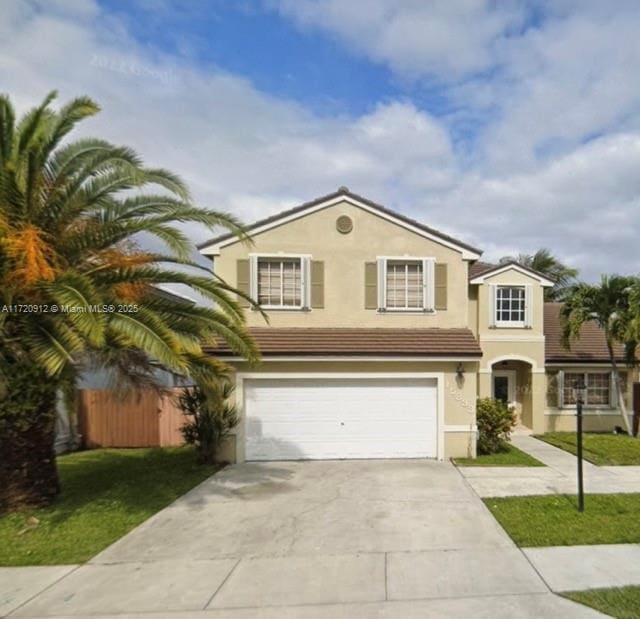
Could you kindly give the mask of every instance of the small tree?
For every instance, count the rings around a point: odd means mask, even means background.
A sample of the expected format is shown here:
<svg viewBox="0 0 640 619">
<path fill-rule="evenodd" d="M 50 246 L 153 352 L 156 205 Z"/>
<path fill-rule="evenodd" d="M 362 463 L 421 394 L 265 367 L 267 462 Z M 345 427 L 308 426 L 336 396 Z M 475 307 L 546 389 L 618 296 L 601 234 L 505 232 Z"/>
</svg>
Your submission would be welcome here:
<svg viewBox="0 0 640 619">
<path fill-rule="evenodd" d="M 567 296 L 562 312 L 563 328 L 563 343 L 569 350 L 571 340 L 579 338 L 582 326 L 588 322 L 595 322 L 604 333 L 606 344 L 614 378 L 619 407 L 625 428 L 628 434 L 633 435 L 621 386 L 620 370 L 614 346 L 619 343 L 625 346 L 628 365 L 635 365 L 635 352 L 637 337 L 640 333 L 637 326 L 640 321 L 640 302 L 636 301 L 640 280 L 635 276 L 602 276 L 600 285 L 595 286 L 583 283 L 575 286 Z"/>
<path fill-rule="evenodd" d="M 510 434 L 516 423 L 515 411 L 503 401 L 490 398 L 482 398 L 477 400 L 477 406 L 476 417 L 478 429 L 478 435 L 477 450 L 479 454 L 491 454 L 500 452 L 503 448 L 503 443 L 509 440 Z"/>
<path fill-rule="evenodd" d="M 222 380 L 216 387 L 204 388 L 197 386 L 186 388 L 179 397 L 179 405 L 187 419 L 181 429 L 186 443 L 194 445 L 197 449 L 199 462 L 206 464 L 211 464 L 215 463 L 218 450 L 223 441 L 228 437 L 232 429 L 236 427 L 239 421 L 236 407 L 229 402 L 235 388 L 226 380 Z"/>
</svg>

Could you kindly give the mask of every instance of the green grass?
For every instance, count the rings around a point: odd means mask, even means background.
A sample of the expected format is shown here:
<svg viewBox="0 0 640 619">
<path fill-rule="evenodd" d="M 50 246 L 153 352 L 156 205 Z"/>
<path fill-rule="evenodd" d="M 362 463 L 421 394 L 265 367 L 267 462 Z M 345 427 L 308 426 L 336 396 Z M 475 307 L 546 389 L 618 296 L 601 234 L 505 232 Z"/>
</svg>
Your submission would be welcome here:
<svg viewBox="0 0 640 619">
<path fill-rule="evenodd" d="M 476 458 L 456 458 L 452 461 L 458 466 L 546 466 L 528 454 L 520 450 L 511 444 L 505 442 L 503 445 L 503 451 L 495 454 L 485 455 L 480 455 Z"/>
<path fill-rule="evenodd" d="M 591 494 L 585 496 L 585 512 L 579 513 L 576 508 L 576 497 L 572 495 L 531 496 L 483 499 L 485 503 L 500 524 L 517 544 L 522 547 L 555 546 L 593 544 L 640 543 L 640 494 L 615 494 L 603 495 Z"/>
<path fill-rule="evenodd" d="M 62 493 L 51 507 L 0 516 L 0 566 L 69 564 L 84 562 L 213 473 L 216 467 L 197 465 L 194 453 L 190 448 L 116 449 L 85 451 L 62 456 L 58 460 L 62 489 Z"/>
<path fill-rule="evenodd" d="M 585 433 L 583 437 L 583 454 L 585 459 L 597 465 L 640 465 L 640 440 L 626 435 L 616 435 L 612 433 Z M 535 437 L 571 453 L 576 455 L 576 434 L 569 432 L 553 432 Z"/>
<path fill-rule="evenodd" d="M 563 596 L 614 617 L 621 619 L 636 619 L 640 614 L 640 586 L 626 586 L 618 588 L 596 589 L 564 593 Z"/>
</svg>

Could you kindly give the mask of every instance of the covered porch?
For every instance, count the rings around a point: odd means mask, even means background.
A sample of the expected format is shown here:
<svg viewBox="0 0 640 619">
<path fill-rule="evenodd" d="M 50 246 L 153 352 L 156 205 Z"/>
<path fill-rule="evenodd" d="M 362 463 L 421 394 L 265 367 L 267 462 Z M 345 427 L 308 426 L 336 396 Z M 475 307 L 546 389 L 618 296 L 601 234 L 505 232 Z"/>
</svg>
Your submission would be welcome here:
<svg viewBox="0 0 640 619">
<path fill-rule="evenodd" d="M 492 360 L 486 368 L 480 370 L 478 393 L 480 398 L 488 397 L 500 400 L 514 408 L 517 420 L 515 431 L 521 433 L 544 433 L 544 413 L 546 397 L 546 378 L 544 371 L 540 371 L 533 360 L 514 357 L 506 357 Z"/>
</svg>

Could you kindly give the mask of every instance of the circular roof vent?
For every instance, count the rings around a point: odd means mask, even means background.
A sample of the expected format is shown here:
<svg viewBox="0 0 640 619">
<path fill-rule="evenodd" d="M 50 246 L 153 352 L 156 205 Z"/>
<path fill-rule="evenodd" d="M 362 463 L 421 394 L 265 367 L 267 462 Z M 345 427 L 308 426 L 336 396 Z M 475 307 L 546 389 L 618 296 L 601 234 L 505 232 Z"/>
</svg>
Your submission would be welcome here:
<svg viewBox="0 0 640 619">
<path fill-rule="evenodd" d="M 353 221 L 348 215 L 342 215 L 337 218 L 336 223 L 336 228 L 339 232 L 343 234 L 347 234 L 351 232 L 353 228 Z"/>
</svg>

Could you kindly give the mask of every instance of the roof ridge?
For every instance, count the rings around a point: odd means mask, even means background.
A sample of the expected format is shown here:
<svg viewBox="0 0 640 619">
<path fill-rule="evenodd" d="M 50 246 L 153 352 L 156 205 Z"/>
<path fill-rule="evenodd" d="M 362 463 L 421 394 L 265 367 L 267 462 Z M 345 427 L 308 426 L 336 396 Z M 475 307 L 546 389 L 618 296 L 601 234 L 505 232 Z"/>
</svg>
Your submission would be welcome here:
<svg viewBox="0 0 640 619">
<path fill-rule="evenodd" d="M 408 224 L 413 225 L 431 234 L 475 253 L 482 254 L 482 250 L 431 227 L 417 220 L 389 208 L 351 191 L 346 186 L 341 186 L 338 190 L 290 208 L 253 222 L 246 227 L 249 232 L 253 229 L 276 221 L 321 203 L 338 197 L 342 195 L 350 197 L 384 213 L 395 217 Z M 196 246 L 199 251 L 211 245 L 233 237 L 235 233 L 227 232 L 201 243 Z"/>
<path fill-rule="evenodd" d="M 556 282 L 551 277 L 537 270 L 523 264 L 522 264 L 516 260 L 509 260 L 504 262 L 500 262 L 485 270 L 481 270 L 480 272 L 470 275 L 470 279 L 473 279 L 486 276 L 495 271 L 509 267 L 518 267 L 549 282 Z"/>
</svg>

